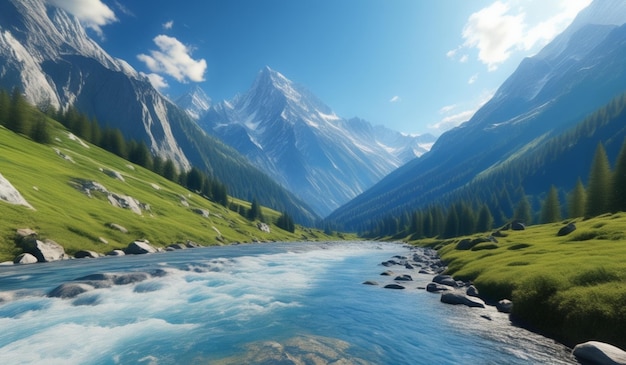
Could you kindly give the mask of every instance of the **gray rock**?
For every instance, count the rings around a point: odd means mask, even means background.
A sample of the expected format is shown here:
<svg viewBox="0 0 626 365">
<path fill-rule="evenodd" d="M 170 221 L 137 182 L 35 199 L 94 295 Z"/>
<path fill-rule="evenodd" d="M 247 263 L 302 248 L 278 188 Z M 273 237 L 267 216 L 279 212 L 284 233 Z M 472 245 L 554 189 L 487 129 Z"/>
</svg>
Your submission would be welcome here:
<svg viewBox="0 0 626 365">
<path fill-rule="evenodd" d="M 513 302 L 508 299 L 502 299 L 496 303 L 496 308 L 499 312 L 506 313 L 511 313 L 513 306 Z"/>
<path fill-rule="evenodd" d="M 128 232 L 128 230 L 124 227 L 118 224 L 114 223 L 108 223 L 107 226 L 112 229 L 119 231 L 122 233 L 127 234 Z"/>
<path fill-rule="evenodd" d="M 43 241 L 35 239 L 34 237 L 28 237 L 30 238 L 23 239 L 20 244 L 25 253 L 29 253 L 36 257 L 39 262 L 49 262 L 62 260 L 68 258 L 62 246 L 51 240 L 47 239 Z"/>
<path fill-rule="evenodd" d="M 15 264 L 30 264 L 37 263 L 38 261 L 36 257 L 28 253 L 22 253 L 15 258 L 13 262 Z"/>
<path fill-rule="evenodd" d="M 439 292 L 453 290 L 453 288 L 448 286 L 439 284 L 432 282 L 426 286 L 426 290 L 429 292 L 433 293 L 437 293 Z"/>
<path fill-rule="evenodd" d="M 389 289 L 405 289 L 405 287 L 401 285 L 397 284 L 389 284 L 384 287 L 384 288 Z"/>
<path fill-rule="evenodd" d="M 564 236 L 569 234 L 576 230 L 576 226 L 574 223 L 570 223 L 564 226 L 558 231 L 557 236 Z"/>
<path fill-rule="evenodd" d="M 386 271 L 381 273 L 380 275 L 383 276 L 391 276 L 395 274 L 392 271 L 388 270 Z"/>
<path fill-rule="evenodd" d="M 432 281 L 436 283 L 453 287 L 457 287 L 458 285 L 456 281 L 449 275 L 444 275 L 440 274 L 435 276 L 432 280 Z"/>
<path fill-rule="evenodd" d="M 126 253 L 122 250 L 120 250 L 116 249 L 111 251 L 106 254 L 108 256 L 124 256 L 125 254 Z"/>
<path fill-rule="evenodd" d="M 470 285 L 466 290 L 466 295 L 469 296 L 475 297 L 479 297 L 479 293 L 477 288 L 474 285 Z"/>
<path fill-rule="evenodd" d="M 20 241 L 26 238 L 32 237 L 35 238 L 37 237 L 37 232 L 29 228 L 22 228 L 16 230 L 17 241 Z"/>
<path fill-rule="evenodd" d="M 188 248 L 187 245 L 186 245 L 182 243 L 175 243 L 170 245 L 167 247 L 175 250 L 186 249 Z"/>
<path fill-rule="evenodd" d="M 76 258 L 96 258 L 100 257 L 100 253 L 99 255 L 97 252 L 89 250 L 83 250 L 76 252 L 74 256 Z"/>
<path fill-rule="evenodd" d="M 194 208 L 192 211 L 195 213 L 200 215 L 206 218 L 209 218 L 210 216 L 210 212 L 207 210 L 199 208 Z"/>
<path fill-rule="evenodd" d="M 595 341 L 591 341 L 576 345 L 572 353 L 580 361 L 587 364 L 602 365 L 626 365 L 626 352 L 619 348 L 606 343 Z"/>
<path fill-rule="evenodd" d="M 124 251 L 127 254 L 143 254 L 156 253 L 157 249 L 149 244 L 149 241 L 145 240 L 137 240 L 135 241 L 130 243 Z"/>
<path fill-rule="evenodd" d="M 395 281 L 413 281 L 413 279 L 410 275 L 406 274 L 402 275 L 400 275 L 394 278 Z"/>
<path fill-rule="evenodd" d="M 261 222 L 257 222 L 257 228 L 262 231 L 266 233 L 271 233 L 270 231 L 270 227 L 265 223 Z"/>
<path fill-rule="evenodd" d="M 379 285 L 378 282 L 369 280 L 362 283 L 365 285 L 371 285 L 375 286 Z"/>
<path fill-rule="evenodd" d="M 477 298 L 469 297 L 459 292 L 446 292 L 441 295 L 440 301 L 447 304 L 460 305 L 465 305 L 469 307 L 473 307 L 484 308 L 485 306 L 484 302 Z"/>
<path fill-rule="evenodd" d="M 128 273 L 116 274 L 113 279 L 113 283 L 116 285 L 123 285 L 135 283 L 143 281 L 148 279 L 151 277 L 150 274 L 143 272 L 131 272 L 133 273 Z"/>
<path fill-rule="evenodd" d="M 515 221 L 511 223 L 511 229 L 516 231 L 525 230 L 525 226 L 524 223 L 517 221 Z"/>
<path fill-rule="evenodd" d="M 78 282 L 72 282 L 68 283 L 65 283 L 58 286 L 48 293 L 48 297 L 65 298 L 73 298 L 81 294 L 95 289 L 95 287 L 86 283 Z"/>
</svg>

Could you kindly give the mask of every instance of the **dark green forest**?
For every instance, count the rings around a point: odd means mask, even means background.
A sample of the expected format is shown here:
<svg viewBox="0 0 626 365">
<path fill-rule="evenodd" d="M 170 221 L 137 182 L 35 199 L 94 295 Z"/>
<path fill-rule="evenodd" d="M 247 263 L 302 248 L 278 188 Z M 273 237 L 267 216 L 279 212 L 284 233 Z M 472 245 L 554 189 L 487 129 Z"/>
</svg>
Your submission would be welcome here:
<svg viewBox="0 0 626 365">
<path fill-rule="evenodd" d="M 539 141 L 534 148 L 514 159 L 510 159 L 474 178 L 471 182 L 449 194 L 434 200 L 427 206 L 409 210 L 396 211 L 382 219 L 364 223 L 360 231 L 363 236 L 372 238 L 387 236 L 419 238 L 436 237 L 445 238 L 487 231 L 514 221 L 520 222 L 526 225 L 555 222 L 568 218 L 597 216 L 609 212 L 626 211 L 626 93 L 616 98 L 575 126 L 554 137 Z"/>
</svg>

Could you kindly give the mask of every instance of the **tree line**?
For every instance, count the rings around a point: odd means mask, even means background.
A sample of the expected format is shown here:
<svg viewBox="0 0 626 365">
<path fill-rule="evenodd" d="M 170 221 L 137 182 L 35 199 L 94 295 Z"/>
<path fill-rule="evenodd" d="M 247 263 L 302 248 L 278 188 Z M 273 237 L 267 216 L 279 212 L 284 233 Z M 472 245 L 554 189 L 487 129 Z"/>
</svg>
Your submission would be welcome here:
<svg viewBox="0 0 626 365">
<path fill-rule="evenodd" d="M 402 237 L 410 236 L 414 239 L 438 237 L 447 238 L 488 231 L 506 222 L 517 221 L 525 224 L 558 222 L 564 218 L 589 218 L 608 213 L 626 211 L 626 139 L 624 139 L 613 170 L 602 142 L 598 143 L 589 171 L 588 182 L 586 188 L 579 176 L 572 190 L 567 193 L 561 191 L 553 184 L 539 203 L 539 210 L 533 209 L 530 199 L 537 199 L 537 196 L 528 196 L 520 186 L 515 195 L 520 196 L 515 206 L 506 186 L 498 194 L 494 194 L 497 210 L 501 215 L 510 214 L 504 218 L 494 219 L 493 211 L 494 201 L 490 204 L 473 199 L 459 200 L 447 206 L 435 205 L 410 212 L 402 212 L 371 223 L 369 229 L 362 234 L 367 237 L 397 236 Z"/>
<path fill-rule="evenodd" d="M 17 133 L 25 135 L 39 143 L 48 144 L 52 142 L 51 125 L 47 118 L 55 119 L 76 136 L 129 161 L 152 171 L 171 181 L 175 182 L 224 206 L 228 206 L 228 190 L 225 184 L 210 176 L 195 166 L 187 171 L 179 171 L 174 161 L 153 155 L 144 141 L 126 140 L 119 129 L 107 127 L 102 128 L 96 118 L 91 119 L 71 106 L 64 110 L 57 110 L 49 105 L 39 106 L 40 111 L 30 105 L 18 88 L 14 88 L 10 95 L 6 90 L 0 90 L 0 124 Z"/>
</svg>

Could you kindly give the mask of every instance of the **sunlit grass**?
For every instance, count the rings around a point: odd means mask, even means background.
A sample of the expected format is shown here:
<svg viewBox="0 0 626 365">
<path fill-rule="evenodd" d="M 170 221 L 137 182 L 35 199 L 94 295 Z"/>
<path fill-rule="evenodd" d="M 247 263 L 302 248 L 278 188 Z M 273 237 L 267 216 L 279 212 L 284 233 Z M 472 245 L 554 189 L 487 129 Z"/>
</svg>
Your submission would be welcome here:
<svg viewBox="0 0 626 365">
<path fill-rule="evenodd" d="M 62 245 L 69 254 L 85 249 L 103 253 L 126 246 L 135 239 L 147 239 L 156 246 L 165 246 L 172 243 L 189 240 L 205 245 L 225 244 L 234 242 L 316 240 L 337 240 L 338 236 L 328 236 L 319 230 L 304 229 L 298 226 L 295 233 L 289 233 L 272 224 L 281 213 L 265 208 L 261 208 L 272 233 L 259 231 L 256 224 L 222 206 L 201 197 L 166 179 L 92 145 L 84 146 L 78 141 L 70 139 L 67 132 L 53 121 L 55 126 L 53 133 L 54 142 L 50 145 L 41 145 L 0 127 L 0 173 L 14 185 L 35 210 L 13 205 L 0 201 L 0 261 L 12 260 L 20 251 L 14 243 L 16 228 L 30 228 L 36 230 L 40 237 L 52 239 Z M 111 205 L 104 194 L 95 194 L 90 198 L 70 183 L 78 179 L 93 180 L 103 185 L 111 192 L 130 196 L 151 208 L 139 215 L 128 209 L 117 208 Z M 101 169 L 115 170 L 123 176 L 124 182 L 104 174 Z M 116 223 L 128 229 L 129 233 L 125 234 L 107 227 L 108 223 Z M 208 210 L 210 215 L 209 219 L 193 212 L 193 208 Z M 71 158 L 73 163 L 57 155 L 55 148 Z M 183 199 L 188 203 L 189 207 L 184 206 Z M 238 200 L 243 205 L 250 204 Z"/>
<path fill-rule="evenodd" d="M 506 237 L 497 237 L 498 243 L 482 250 L 457 250 L 456 245 L 463 237 L 438 243 L 440 256 L 449 264 L 448 273 L 459 279 L 472 281 L 483 295 L 494 302 L 505 297 L 514 301 L 514 316 L 530 326 L 571 344 L 590 339 L 601 339 L 626 348 L 626 339 L 622 330 L 626 327 L 626 233 L 626 213 L 607 215 L 587 220 L 579 219 L 572 220 L 577 227 L 576 231 L 561 237 L 557 236 L 558 230 L 569 221 L 551 224 L 531 226 L 523 231 L 506 231 Z"/>
</svg>

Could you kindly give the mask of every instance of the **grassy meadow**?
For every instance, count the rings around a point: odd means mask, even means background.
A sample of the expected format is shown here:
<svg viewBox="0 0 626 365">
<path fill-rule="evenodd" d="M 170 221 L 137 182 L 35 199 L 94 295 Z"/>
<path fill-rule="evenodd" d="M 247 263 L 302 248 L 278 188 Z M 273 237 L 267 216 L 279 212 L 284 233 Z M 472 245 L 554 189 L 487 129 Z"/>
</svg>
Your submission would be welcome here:
<svg viewBox="0 0 626 365">
<path fill-rule="evenodd" d="M 571 345 L 589 340 L 605 341 L 626 349 L 626 213 L 616 213 L 585 220 L 581 218 L 557 223 L 531 226 L 522 231 L 502 230 L 502 237 L 496 237 L 498 243 L 488 242 L 479 243 L 468 250 L 459 250 L 456 245 L 463 239 L 475 239 L 482 236 L 461 237 L 444 241 L 416 242 L 436 247 L 442 258 L 448 265 L 448 273 L 456 278 L 473 282 L 483 296 L 492 301 L 508 298 L 514 302 L 512 318 L 522 325 Z M 558 229 L 572 221 L 578 229 L 566 236 L 557 236 Z"/>
<path fill-rule="evenodd" d="M 271 229 L 271 233 L 265 233 L 258 229 L 255 223 L 220 205 L 214 203 L 148 170 L 133 164 L 102 149 L 74 138 L 57 122 L 49 120 L 52 127 L 53 142 L 48 145 L 39 144 L 0 126 L 0 172 L 21 194 L 32 205 L 33 209 L 0 201 L 0 261 L 9 261 L 22 251 L 15 246 L 15 231 L 20 228 L 31 228 L 38 232 L 39 237 L 51 239 L 63 246 L 69 255 L 79 250 L 91 250 L 102 253 L 125 247 L 135 239 L 146 239 L 157 247 L 190 240 L 203 245 L 227 244 L 235 242 L 317 240 L 338 240 L 319 231 L 297 226 L 295 233 L 286 232 L 272 224 L 281 213 L 262 207 L 263 214 Z M 75 187 L 77 181 L 95 181 L 104 186 L 109 192 L 132 197 L 150 208 L 138 214 L 128 209 L 116 207 L 109 203 L 106 194 L 94 193 L 90 197 Z M 112 222 L 128 229 L 126 234 L 108 227 Z M 123 181 L 105 174 L 106 170 L 118 172 L 123 177 Z M 196 208 L 210 211 L 208 218 L 194 212 Z M 69 157 L 64 159 L 57 151 Z M 250 204 L 235 200 L 242 205 Z"/>
</svg>

